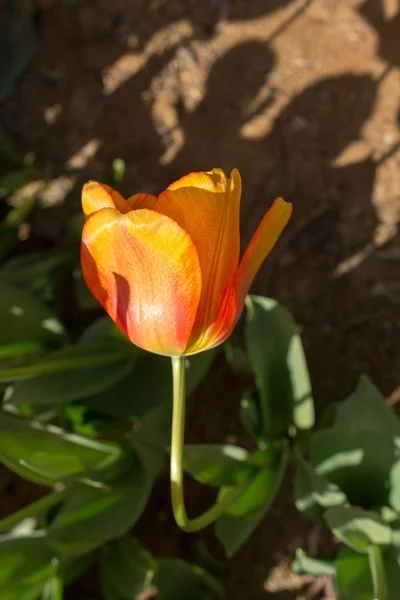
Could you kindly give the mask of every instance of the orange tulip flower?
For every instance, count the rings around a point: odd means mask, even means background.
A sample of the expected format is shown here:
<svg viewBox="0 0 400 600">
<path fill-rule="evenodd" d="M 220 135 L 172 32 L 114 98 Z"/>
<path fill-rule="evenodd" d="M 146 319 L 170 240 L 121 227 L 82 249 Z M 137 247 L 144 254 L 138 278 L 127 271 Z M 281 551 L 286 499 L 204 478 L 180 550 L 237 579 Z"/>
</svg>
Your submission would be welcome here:
<svg viewBox="0 0 400 600">
<path fill-rule="evenodd" d="M 291 215 L 292 205 L 279 198 L 275 200 L 258 227 L 240 262 L 239 212 L 241 193 L 241 179 L 238 171 L 234 169 L 228 179 L 220 168 L 208 172 L 191 173 L 171 185 L 157 197 L 149 194 L 136 194 L 126 199 L 109 186 L 92 181 L 84 186 L 82 196 L 83 209 L 87 220 L 82 233 L 81 261 L 84 278 L 90 290 L 124 334 L 135 344 L 154 353 L 171 356 L 190 355 L 213 347 L 223 342 L 229 336 L 243 309 L 245 298 L 252 282 L 263 261 L 273 247 Z"/>
</svg>

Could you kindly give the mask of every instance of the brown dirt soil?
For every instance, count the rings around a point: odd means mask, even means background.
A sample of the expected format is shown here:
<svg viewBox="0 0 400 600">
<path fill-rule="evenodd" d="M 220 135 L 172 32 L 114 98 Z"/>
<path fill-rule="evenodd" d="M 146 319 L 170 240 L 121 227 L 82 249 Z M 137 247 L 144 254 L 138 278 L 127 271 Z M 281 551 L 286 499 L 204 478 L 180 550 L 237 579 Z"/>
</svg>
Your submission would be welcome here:
<svg viewBox="0 0 400 600">
<path fill-rule="evenodd" d="M 38 46 L 34 61 L 19 82 L 13 98 L 0 106 L 0 116 L 24 150 L 35 153 L 38 164 L 57 181 L 34 225 L 37 236 L 47 244 L 61 238 L 69 216 L 78 210 L 80 185 L 86 180 L 104 176 L 116 156 L 126 159 L 127 173 L 120 190 L 130 195 L 136 191 L 158 192 L 188 171 L 238 167 L 243 177 L 242 227 L 245 244 L 274 197 L 280 195 L 294 203 L 294 218 L 280 243 L 259 274 L 254 291 L 275 296 L 292 310 L 301 329 L 314 386 L 317 414 L 331 401 L 340 399 L 354 387 L 360 372 L 366 372 L 393 403 L 400 398 L 400 242 L 398 234 L 400 207 L 400 7 L 396 0 L 165 0 L 157 10 L 150 0 L 87 0 L 74 9 L 63 8 L 56 0 L 38 0 Z M 301 599 L 301 582 L 289 572 L 288 566 L 298 545 L 314 553 L 322 552 L 326 536 L 299 516 L 292 504 L 291 477 L 287 477 L 281 493 L 262 524 L 226 568 L 225 579 L 228 600 Z M 188 440 L 221 441 L 241 434 L 237 414 L 242 382 L 231 378 L 221 362 L 190 408 Z M 194 538 L 177 533 L 169 519 L 152 526 L 149 512 L 138 529 L 154 552 L 194 557 Z M 160 483 L 149 510 L 168 512 L 167 482 Z M 100 599 L 90 582 L 74 590 L 74 598 Z M 210 499 L 207 491 L 199 493 L 197 486 L 191 493 L 194 512 Z"/>
</svg>

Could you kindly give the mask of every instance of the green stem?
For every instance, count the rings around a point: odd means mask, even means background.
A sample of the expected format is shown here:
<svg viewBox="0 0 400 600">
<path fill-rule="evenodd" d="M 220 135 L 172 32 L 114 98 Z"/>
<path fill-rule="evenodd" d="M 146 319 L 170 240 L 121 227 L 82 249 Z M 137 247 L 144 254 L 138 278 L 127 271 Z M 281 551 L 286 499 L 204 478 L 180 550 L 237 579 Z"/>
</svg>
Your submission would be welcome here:
<svg viewBox="0 0 400 600">
<path fill-rule="evenodd" d="M 212 507 L 196 518 L 189 519 L 186 512 L 184 497 L 183 474 L 183 458 L 184 440 L 186 395 L 184 357 L 172 357 L 173 387 L 173 409 L 170 470 L 172 507 L 176 522 L 181 529 L 186 532 L 194 532 L 203 529 L 217 520 L 243 492 L 250 485 L 247 480 L 215 503 Z"/>
<path fill-rule="evenodd" d="M 385 573 L 381 549 L 379 545 L 374 545 L 370 547 L 368 552 L 370 568 L 372 577 L 374 592 L 374 600 L 386 600 L 387 594 Z"/>
<path fill-rule="evenodd" d="M 47 512 L 51 508 L 59 503 L 66 495 L 67 491 L 65 489 L 60 491 L 56 491 L 49 494 L 30 504 L 16 512 L 1 520 L 0 521 L 0 533 L 3 533 L 11 529 L 23 520 L 27 518 L 43 512 Z"/>
</svg>

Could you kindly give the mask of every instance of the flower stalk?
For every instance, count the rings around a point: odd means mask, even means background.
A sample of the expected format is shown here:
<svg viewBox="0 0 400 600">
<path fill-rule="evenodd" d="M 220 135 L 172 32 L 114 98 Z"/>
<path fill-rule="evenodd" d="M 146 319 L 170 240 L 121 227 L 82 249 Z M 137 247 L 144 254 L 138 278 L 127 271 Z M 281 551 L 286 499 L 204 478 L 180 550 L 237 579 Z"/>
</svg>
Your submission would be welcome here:
<svg viewBox="0 0 400 600">
<path fill-rule="evenodd" d="M 177 524 L 182 530 L 188 533 L 198 531 L 210 525 L 220 517 L 246 489 L 250 483 L 247 479 L 222 498 L 217 500 L 212 507 L 199 516 L 190 520 L 187 515 L 184 496 L 183 469 L 184 436 L 185 422 L 186 394 L 184 356 L 172 357 L 173 389 L 173 409 L 170 468 L 171 490 L 172 505 L 174 517 Z"/>
</svg>

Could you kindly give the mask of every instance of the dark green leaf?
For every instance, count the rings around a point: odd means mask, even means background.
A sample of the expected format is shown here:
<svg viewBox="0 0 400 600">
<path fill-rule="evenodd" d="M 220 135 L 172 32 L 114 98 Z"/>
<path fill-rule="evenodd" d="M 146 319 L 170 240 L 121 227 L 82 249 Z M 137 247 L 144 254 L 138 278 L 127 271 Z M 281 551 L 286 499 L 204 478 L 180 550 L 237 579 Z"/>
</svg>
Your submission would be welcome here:
<svg viewBox="0 0 400 600">
<path fill-rule="evenodd" d="M 118 341 L 123 342 L 132 349 L 132 353 L 139 355 L 143 352 L 140 348 L 131 343 L 116 325 L 109 316 L 105 315 L 95 321 L 85 330 L 80 339 L 80 344 L 92 344 L 113 341 Z"/>
<path fill-rule="evenodd" d="M 106 487 L 94 488 L 78 484 L 71 493 L 49 528 L 49 541 L 56 550 L 63 555 L 84 554 L 108 541 L 126 534 L 139 518 L 147 502 L 151 489 L 153 481 L 145 471 L 138 457 L 133 454 L 129 471 L 125 471 L 119 478 L 108 483 Z"/>
<path fill-rule="evenodd" d="M 346 505 L 348 503 L 346 496 L 339 487 L 331 482 L 326 478 L 319 474 L 300 456 L 298 456 L 298 466 L 295 478 L 295 501 L 297 509 L 311 518 L 321 518 L 327 508 Z"/>
<path fill-rule="evenodd" d="M 371 600 L 373 597 L 373 588 L 370 570 L 368 555 L 358 553 L 346 547 L 341 547 L 336 563 L 337 583 L 340 599 L 357 600 Z"/>
<path fill-rule="evenodd" d="M 389 500 L 390 504 L 396 511 L 400 512 L 400 461 L 399 459 L 394 462 L 391 468 L 389 477 L 390 481 L 390 487 Z"/>
<path fill-rule="evenodd" d="M 154 477 L 158 475 L 164 465 L 165 451 L 170 442 L 171 420 L 171 409 L 168 405 L 164 405 L 150 411 L 137 423 L 131 439 L 138 453 L 147 473 Z"/>
<path fill-rule="evenodd" d="M 387 600 L 398 600 L 399 594 L 400 570 L 400 553 L 398 548 L 390 547 L 385 550 L 383 557 L 386 576 L 387 586 Z"/>
<path fill-rule="evenodd" d="M 14 343 L 18 341 L 39 343 L 48 345 L 57 346 L 65 342 L 66 338 L 64 329 L 53 313 L 25 291 L 3 281 L 0 281 L 0 344 L 7 344 Z"/>
<path fill-rule="evenodd" d="M 0 260 L 3 260 L 17 245 L 19 241 L 19 236 L 20 226 L 25 222 L 36 203 L 36 197 L 32 197 L 25 200 L 24 202 L 10 210 L 5 218 L 0 225 Z"/>
<path fill-rule="evenodd" d="M 91 552 L 93 553 L 88 553 L 75 559 L 63 560 L 60 564 L 57 571 L 62 580 L 64 585 L 69 585 L 75 581 L 93 564 L 97 557 L 97 552 Z"/>
<path fill-rule="evenodd" d="M 185 445 L 184 450 L 184 468 L 198 481 L 205 484 L 218 487 L 223 486 L 234 486 L 241 482 L 250 475 L 252 471 L 259 470 L 257 463 L 251 459 L 250 453 L 246 450 L 240 447 L 231 445 Z"/>
<path fill-rule="evenodd" d="M 166 404 L 172 407 L 172 373 L 170 358 L 159 356 L 139 349 L 130 343 L 131 348 L 136 349 L 136 360 L 133 370 L 122 380 L 106 393 L 100 393 L 85 399 L 85 404 L 89 407 L 105 413 L 123 417 L 135 416 L 139 418 L 156 408 Z M 218 349 L 215 349 L 185 358 L 186 378 L 186 389 L 188 397 L 195 390 L 202 380 L 210 367 Z M 85 333 L 85 340 L 95 340 L 107 339 L 108 336 L 117 337 L 116 328 L 110 321 L 104 320 L 89 332 Z M 114 399 L 110 403 L 110 396 Z"/>
<path fill-rule="evenodd" d="M 228 556 L 232 556 L 245 541 L 255 528 L 266 512 L 273 500 L 280 486 L 286 466 L 288 457 L 288 449 L 286 443 L 282 442 L 278 445 L 268 448 L 264 451 L 265 465 L 259 472 L 253 475 L 248 487 L 243 493 L 218 520 L 216 524 L 216 534 L 224 546 Z M 222 488 L 222 494 L 230 493 L 233 488 Z"/>
<path fill-rule="evenodd" d="M 106 595 L 106 599 L 120 596 L 127 599 L 133 598 L 149 589 L 151 585 L 157 569 L 157 562 L 150 553 L 145 550 L 135 538 L 127 536 L 108 544 L 106 551 L 103 552 L 101 560 L 101 576 L 103 583 L 103 588 L 109 591 Z"/>
<path fill-rule="evenodd" d="M 0 537 L 0 594 L 1 600 L 36 600 L 46 582 L 53 572 L 54 568 L 51 562 L 55 554 L 48 547 L 44 533 L 35 533 L 28 537 L 16 537 L 9 535 Z"/>
<path fill-rule="evenodd" d="M 17 150 L 15 145 L 13 141 L 4 128 L 0 124 L 0 155 L 2 156 L 11 162 L 21 166 L 24 164 L 24 157 Z"/>
<path fill-rule="evenodd" d="M 0 280 L 29 290 L 37 296 L 41 297 L 45 295 L 46 291 L 53 283 L 56 276 L 61 272 L 68 269 L 72 269 L 74 264 L 78 259 L 78 254 L 74 252 L 66 252 L 46 251 L 19 255 L 11 258 L 0 269 Z"/>
<path fill-rule="evenodd" d="M 239 336 L 234 331 L 228 339 L 222 346 L 225 354 L 225 359 L 233 371 L 240 373 L 252 373 L 252 371 L 249 358 Z"/>
<path fill-rule="evenodd" d="M 249 296 L 247 301 L 248 313 L 246 325 L 246 336 L 248 352 L 260 394 L 264 427 L 267 437 L 278 437 L 286 434 L 292 425 L 301 430 L 309 430 L 314 425 L 314 411 L 310 380 L 301 341 L 292 318 L 286 309 L 270 298 Z"/>
<path fill-rule="evenodd" d="M 3 367 L 4 362 L 12 361 L 13 363 L 22 361 L 25 362 L 33 358 L 33 357 L 38 358 L 43 352 L 43 347 L 39 343 L 32 341 L 19 341 L 17 342 L 8 344 L 0 345 L 0 363 Z"/>
<path fill-rule="evenodd" d="M 158 570 L 154 582 L 159 591 L 157 595 L 157 600 L 210 600 L 215 597 L 215 593 L 222 595 L 222 588 L 218 581 L 206 572 L 198 567 L 189 564 L 182 560 L 165 558 L 158 561 Z"/>
<path fill-rule="evenodd" d="M 338 508 L 331 508 L 325 514 L 325 518 L 333 534 L 352 549 L 360 552 L 367 551 L 373 545 L 387 545 L 391 543 L 392 537 L 392 531 L 388 524 L 377 514 L 371 511 L 367 511 L 357 507 L 342 507 Z"/>
<path fill-rule="evenodd" d="M 381 433 L 383 430 L 387 435 L 400 436 L 400 422 L 396 416 L 386 403 L 385 399 L 379 391 L 366 376 L 362 376 L 356 389 L 346 400 L 338 405 L 336 413 L 335 425 L 335 429 L 353 434 L 354 435 L 362 431 L 366 431 Z"/>
<path fill-rule="evenodd" d="M 0 198 L 4 198 L 20 189 L 24 187 L 29 183 L 39 177 L 39 173 L 37 169 L 33 167 L 28 166 L 16 171 L 11 172 L 7 174 L 0 178 Z"/>
<path fill-rule="evenodd" d="M 132 357 L 125 349 L 121 343 L 109 344 L 84 344 L 61 349 L 55 352 L 33 365 L 0 371 L 0 381 L 20 380 L 15 386 L 11 398 L 11 402 L 17 405 L 22 403 L 39 404 L 59 404 L 78 399 L 97 393 L 110 388 L 118 381 L 126 376 L 132 368 Z"/>
<path fill-rule="evenodd" d="M 63 600 L 63 595 L 64 585 L 62 580 L 60 576 L 55 573 L 46 583 L 43 588 L 40 600 Z"/>
<path fill-rule="evenodd" d="M 266 434 L 263 428 L 262 419 L 262 413 L 260 396 L 258 390 L 246 392 L 241 401 L 241 417 L 245 428 L 260 444 L 265 444 L 267 440 Z"/>
<path fill-rule="evenodd" d="M 15 81 L 29 63 L 33 55 L 35 47 L 35 35 L 32 6 L 18 2 L 7 2 L 2 9 L 2 18 L 5 22 L 0 35 L 0 102 L 11 94 Z"/>
<path fill-rule="evenodd" d="M 51 485 L 68 477 L 85 477 L 94 469 L 100 469 L 119 458 L 120 451 L 117 445 L 95 441 L 73 434 L 69 434 L 56 426 L 24 421 L 0 411 L 0 461 L 9 468 L 26 479 L 42 484 Z"/>
<path fill-rule="evenodd" d="M 388 503 L 388 480 L 396 454 L 396 439 L 400 431 L 400 425 L 383 398 L 376 389 L 366 378 L 362 378 L 356 391 L 337 408 L 335 421 L 331 428 L 319 431 L 313 437 L 311 443 L 311 462 L 318 473 L 326 477 L 341 488 L 352 505 L 384 505 Z"/>
<path fill-rule="evenodd" d="M 308 556 L 300 547 L 296 551 L 296 555 L 295 560 L 291 563 L 291 568 L 293 572 L 300 575 L 307 574 L 317 577 L 335 575 L 336 571 L 334 562 L 332 561 L 316 559 Z"/>
</svg>

